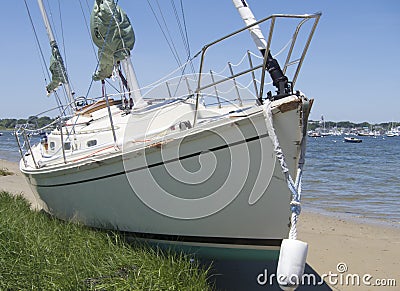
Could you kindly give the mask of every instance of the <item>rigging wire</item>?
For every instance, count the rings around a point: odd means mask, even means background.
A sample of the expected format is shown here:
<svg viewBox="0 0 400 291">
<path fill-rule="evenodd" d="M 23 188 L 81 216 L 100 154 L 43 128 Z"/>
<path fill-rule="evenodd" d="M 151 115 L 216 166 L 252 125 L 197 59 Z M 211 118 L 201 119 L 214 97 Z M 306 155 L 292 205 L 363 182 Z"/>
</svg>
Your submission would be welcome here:
<svg viewBox="0 0 400 291">
<path fill-rule="evenodd" d="M 53 16 L 52 9 L 48 0 L 47 1 L 47 6 L 49 11 L 50 17 L 52 23 L 52 27 L 56 27 Z M 69 104 L 69 99 L 65 86 L 62 86 L 62 89 L 64 93 L 63 95 L 65 104 Z M 62 73 L 66 75 L 64 76 L 68 81 L 71 84 L 67 74 L 66 71 L 67 71 L 66 67 L 66 63 L 64 61 L 64 64 L 65 72 Z M 58 43 L 57 39 L 59 39 L 57 34 L 57 30 L 55 28 L 53 31 L 56 42 L 57 43 Z M 64 52 L 63 61 L 65 58 L 65 46 L 64 48 Z M 61 14 L 61 11 L 60 12 Z"/>
<path fill-rule="evenodd" d="M 68 68 L 67 61 L 66 47 L 65 43 L 64 32 L 62 16 L 61 9 L 61 5 L 60 0 L 58 0 L 58 4 L 59 14 L 60 22 L 61 32 L 62 42 L 64 58 L 64 64 L 67 71 L 68 71 L 67 66 Z"/>
<path fill-rule="evenodd" d="M 180 60 L 172 46 L 172 45 L 165 32 L 155 11 L 151 3 L 150 4 L 150 0 L 147 0 L 147 2 L 160 29 L 172 53 L 172 54 L 176 61 L 179 67 L 180 66 Z M 161 10 L 160 8 L 160 13 L 162 13 Z"/>
<path fill-rule="evenodd" d="M 188 52 L 188 56 L 187 61 L 191 60 L 191 52 L 190 45 L 187 28 L 185 15 L 183 6 L 183 2 L 184 1 L 180 0 L 181 8 L 182 17 L 184 26 L 186 40 L 187 44 Z M 194 62 L 190 62 L 191 68 L 194 75 L 195 73 L 195 69 L 193 63 Z"/>
<path fill-rule="evenodd" d="M 79 0 L 80 8 L 81 8 L 82 16 L 83 16 L 86 29 L 89 36 L 91 39 L 91 33 L 90 28 L 88 24 L 89 23 L 86 16 L 82 3 L 82 0 Z M 97 62 L 98 60 L 98 56 L 96 52 L 95 45 L 94 46 L 93 41 L 89 42 L 91 43 L 92 49 L 96 59 Z M 88 6 L 87 0 L 86 3 Z M 89 14 L 90 14 L 90 10 L 89 9 Z M 90 9 L 89 7 L 87 8 Z"/>
<path fill-rule="evenodd" d="M 190 55 L 190 49 L 186 38 L 183 30 L 179 15 L 178 14 L 174 0 L 170 0 L 172 6 L 179 30 L 187 55 Z"/>
<path fill-rule="evenodd" d="M 148 4 L 159 27 L 169 47 L 171 52 L 175 59 L 178 65 L 178 67 L 182 68 L 181 75 L 179 82 L 181 82 L 185 73 L 187 65 L 190 64 L 191 70 L 194 77 L 196 79 L 195 71 L 192 60 L 196 57 L 192 58 L 191 55 L 189 43 L 185 16 L 184 15 L 183 3 L 180 0 L 180 6 L 183 22 L 183 26 L 176 6 L 173 0 L 170 1 L 174 14 L 179 30 L 180 35 L 187 55 L 186 63 L 183 66 L 179 56 L 179 55 L 170 32 L 162 10 L 158 0 L 156 0 L 157 5 L 159 13 L 159 17 L 153 7 L 153 6 L 149 0 L 147 0 Z"/>
<path fill-rule="evenodd" d="M 157 6 L 159 10 L 159 12 L 163 21 L 164 25 L 165 28 L 171 43 L 173 49 L 175 54 L 178 61 L 178 66 L 181 66 L 182 64 L 181 60 L 179 56 L 179 54 L 174 42 L 167 24 L 163 13 L 158 0 L 156 0 Z"/>
<path fill-rule="evenodd" d="M 47 66 L 45 58 L 40 44 L 39 39 L 37 34 L 36 29 L 33 22 L 29 8 L 27 4 L 26 0 L 24 0 L 24 1 L 28 15 L 28 16 L 30 20 L 31 26 L 34 33 L 35 38 L 36 42 L 38 48 L 43 62 L 45 67 L 47 68 Z M 47 76 L 50 80 L 51 77 L 48 70 L 46 70 Z M 45 81 L 47 82 L 46 78 Z"/>
<path fill-rule="evenodd" d="M 111 28 L 112 21 L 115 17 L 115 10 L 114 10 L 109 22 L 107 29 L 106 36 L 105 34 L 104 42 L 102 47 L 99 51 L 99 56 L 96 67 L 94 71 L 96 72 L 100 64 L 101 58 L 102 55 L 106 44 L 106 41 L 109 35 Z M 92 78 L 88 89 L 86 94 L 85 97 L 87 99 L 94 81 L 93 78 Z M 120 0 L 117 0 L 114 2 L 116 6 L 118 5 L 118 1 Z M 114 86 L 112 87 L 117 91 L 118 91 Z"/>
<path fill-rule="evenodd" d="M 115 14 L 116 11 L 113 11 L 113 13 L 111 17 L 109 25 L 109 29 L 110 29 L 112 21 L 112 19 L 114 19 L 116 26 L 117 24 L 119 34 L 123 45 L 123 48 L 126 49 L 125 46 L 125 42 L 121 34 L 121 30 L 119 24 L 118 19 L 116 19 Z M 105 81 L 110 86 L 116 91 L 121 94 L 121 91 L 114 86 L 115 85 L 112 85 L 110 81 L 106 79 Z M 118 0 L 115 2 L 116 8 L 118 4 Z M 105 42 L 107 38 L 107 34 L 105 40 Z M 110 6 L 109 9 L 111 10 Z M 105 43 L 104 44 L 105 46 Z M 104 49 L 104 46 L 103 47 Z"/>
<path fill-rule="evenodd" d="M 63 58 L 65 70 L 66 77 L 71 87 L 73 88 L 73 86 L 71 80 L 67 74 L 68 70 L 67 58 L 65 40 L 64 36 L 63 19 L 62 21 L 61 5 L 60 0 L 58 0 L 58 5 L 60 22 L 61 36 L 62 40 L 63 52 L 64 56 Z M 67 105 L 70 101 L 68 97 L 67 91 L 64 85 L 63 87 L 64 95 L 66 99 L 67 103 L 66 103 Z M 72 95 L 74 94 L 73 89 L 71 93 Z"/>
<path fill-rule="evenodd" d="M 186 50 L 187 60 L 190 60 L 191 56 L 190 45 L 189 46 L 188 36 L 183 6 L 182 0 L 180 1 L 181 11 L 183 21 L 183 25 L 184 29 L 182 28 L 182 24 L 179 16 L 176 7 L 174 0 L 170 0 L 172 6 L 179 30 L 185 50 Z M 190 62 L 191 70 L 192 70 L 192 74 L 195 74 L 195 70 L 192 62 Z"/>
<path fill-rule="evenodd" d="M 89 15 L 91 10 L 89 3 L 88 2 L 88 0 L 85 0 L 87 8 L 88 12 L 89 10 Z"/>
<path fill-rule="evenodd" d="M 48 9 L 46 9 L 50 12 L 47 14 L 49 14 L 52 24 L 51 23 L 52 27 L 56 28 L 54 27 L 56 27 L 55 24 L 53 17 L 52 9 L 50 4 L 48 0 L 47 1 L 46 0 L 47 4 Z M 54 30 L 53 33 L 55 34 L 55 38 L 58 39 L 57 30 Z"/>
<path fill-rule="evenodd" d="M 90 39 L 91 37 L 91 33 L 90 28 L 88 24 L 89 22 L 85 12 L 85 10 L 82 3 L 82 0 L 79 0 L 79 2 L 82 14 L 87 32 L 89 36 Z M 95 46 L 93 42 L 94 41 L 90 41 L 93 53 L 94 57 L 95 55 L 96 62 L 99 62 L 98 54 L 97 54 Z M 107 84 L 115 90 L 116 92 L 121 93 L 121 91 L 117 88 L 108 80 L 106 80 Z M 87 10 L 90 15 L 90 12 L 91 14 L 89 5 L 87 1 L 87 0 L 85 1 Z M 86 94 L 86 98 L 87 100 L 87 96 Z"/>
<path fill-rule="evenodd" d="M 43 70 L 43 64 L 45 68 L 44 72 L 46 72 L 49 79 L 51 79 L 51 78 L 47 65 L 43 52 L 36 30 L 30 11 L 29 7 L 26 1 L 27 0 L 24 0 L 25 5 L 27 12 L 35 38 L 37 46 L 38 49 L 41 57 L 41 62 L 42 72 Z M 59 107 L 61 112 L 65 111 L 64 110 L 64 108 L 58 94 L 55 94 L 57 106 Z M 45 84 L 47 83 L 46 76 L 45 78 Z"/>
</svg>

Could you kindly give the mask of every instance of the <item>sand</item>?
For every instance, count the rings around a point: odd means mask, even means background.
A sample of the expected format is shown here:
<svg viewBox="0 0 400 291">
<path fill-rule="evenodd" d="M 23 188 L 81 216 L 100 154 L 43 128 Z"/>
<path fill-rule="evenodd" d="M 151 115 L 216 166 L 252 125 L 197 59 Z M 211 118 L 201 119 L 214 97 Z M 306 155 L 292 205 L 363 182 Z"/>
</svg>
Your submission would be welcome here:
<svg viewBox="0 0 400 291">
<path fill-rule="evenodd" d="M 370 223 L 359 222 L 348 217 L 344 218 L 339 215 L 335 216 L 326 216 L 306 211 L 301 214 L 298 231 L 299 239 L 306 241 L 309 245 L 307 264 L 320 276 L 325 278 L 325 282 L 334 290 L 400 290 L 400 228 Z M 0 168 L 6 168 L 15 174 L 10 176 L 0 177 L 0 190 L 5 190 L 11 193 L 24 195 L 31 203 L 34 208 L 38 209 L 40 204 L 33 194 L 26 180 L 20 172 L 16 163 L 0 160 Z M 394 284 L 386 279 L 395 279 L 397 287 L 372 286 L 376 283 Z M 361 279 L 358 287 L 357 277 Z M 303 286 L 301 290 L 310 289 Z M 337 268 L 341 270 L 348 270 L 341 273 Z M 346 285 L 346 278 L 349 283 Z"/>
<path fill-rule="evenodd" d="M 0 190 L 4 190 L 11 193 L 16 195 L 21 194 L 31 203 L 32 209 L 41 209 L 40 203 L 33 193 L 28 183 L 25 178 L 19 170 L 19 164 L 3 160 L 0 160 L 0 169 L 4 169 L 4 168 L 13 173 L 13 175 L 5 176 L 0 176 Z"/>
<path fill-rule="evenodd" d="M 321 276 L 330 272 L 339 276 L 336 279 L 341 279 L 340 274 L 344 274 L 342 276 L 344 283 L 329 284 L 329 280 L 324 280 L 335 290 L 400 290 L 400 228 L 368 223 L 359 222 L 346 218 L 326 216 L 318 214 L 305 212 L 301 214 L 299 229 L 299 239 L 308 242 L 309 248 L 307 263 Z M 379 286 L 372 286 L 372 284 L 383 282 L 375 279 L 395 279 L 397 287 Z M 346 277 L 350 279 L 352 274 L 360 277 L 360 286 L 355 286 L 352 284 L 345 284 Z M 341 269 L 345 267 L 347 271 L 340 273 L 337 268 Z M 362 279 L 364 275 L 367 284 L 363 284 Z M 331 283 L 336 283 L 333 277 Z M 368 274 L 372 277 L 368 280 Z M 367 285 L 371 282 L 371 286 Z"/>
</svg>

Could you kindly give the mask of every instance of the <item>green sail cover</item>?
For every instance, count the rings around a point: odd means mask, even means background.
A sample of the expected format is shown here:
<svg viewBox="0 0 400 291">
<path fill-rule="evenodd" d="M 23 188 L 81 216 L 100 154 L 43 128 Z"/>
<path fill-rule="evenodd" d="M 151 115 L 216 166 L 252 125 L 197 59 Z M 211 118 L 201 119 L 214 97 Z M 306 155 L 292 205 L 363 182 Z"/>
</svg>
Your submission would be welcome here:
<svg viewBox="0 0 400 291">
<path fill-rule="evenodd" d="M 125 12 L 111 0 L 96 0 L 94 6 L 91 16 L 91 33 L 93 41 L 99 49 L 99 66 L 97 71 L 92 78 L 95 80 L 103 80 L 111 76 L 115 64 L 129 56 L 134 44 L 135 38 L 131 24 Z"/>
<path fill-rule="evenodd" d="M 61 83 L 65 83 L 67 82 L 64 64 L 57 45 L 55 41 L 54 41 L 50 43 L 51 47 L 52 53 L 50 61 L 50 68 L 49 68 L 52 74 L 52 78 L 51 83 L 49 83 L 46 87 L 48 94 L 52 93 Z"/>
</svg>

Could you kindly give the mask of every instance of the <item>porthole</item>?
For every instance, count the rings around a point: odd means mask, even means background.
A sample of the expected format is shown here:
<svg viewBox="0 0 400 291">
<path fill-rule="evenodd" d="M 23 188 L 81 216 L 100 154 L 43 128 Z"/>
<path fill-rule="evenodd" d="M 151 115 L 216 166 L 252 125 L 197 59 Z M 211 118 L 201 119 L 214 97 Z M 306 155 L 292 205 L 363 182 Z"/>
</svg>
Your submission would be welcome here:
<svg viewBox="0 0 400 291">
<path fill-rule="evenodd" d="M 71 143 L 69 142 L 65 142 L 64 145 L 64 150 L 71 150 Z"/>
<path fill-rule="evenodd" d="M 97 145 L 97 140 L 90 140 L 88 141 L 87 142 L 87 147 L 92 147 L 96 145 Z"/>
</svg>

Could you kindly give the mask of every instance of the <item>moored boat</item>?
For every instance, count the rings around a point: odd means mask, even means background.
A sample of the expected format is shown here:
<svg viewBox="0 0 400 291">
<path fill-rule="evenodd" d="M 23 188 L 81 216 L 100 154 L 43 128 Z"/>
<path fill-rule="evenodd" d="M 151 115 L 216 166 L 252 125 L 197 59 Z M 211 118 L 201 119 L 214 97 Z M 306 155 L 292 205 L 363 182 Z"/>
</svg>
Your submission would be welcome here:
<svg viewBox="0 0 400 291">
<path fill-rule="evenodd" d="M 317 138 L 318 137 L 322 137 L 322 135 L 318 132 L 314 131 L 310 131 L 309 133 L 308 131 L 308 136 L 311 137 Z"/>
<path fill-rule="evenodd" d="M 360 139 L 353 137 L 345 137 L 344 140 L 344 142 L 353 143 L 361 143 L 362 141 L 362 139 Z"/>
</svg>

